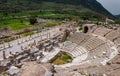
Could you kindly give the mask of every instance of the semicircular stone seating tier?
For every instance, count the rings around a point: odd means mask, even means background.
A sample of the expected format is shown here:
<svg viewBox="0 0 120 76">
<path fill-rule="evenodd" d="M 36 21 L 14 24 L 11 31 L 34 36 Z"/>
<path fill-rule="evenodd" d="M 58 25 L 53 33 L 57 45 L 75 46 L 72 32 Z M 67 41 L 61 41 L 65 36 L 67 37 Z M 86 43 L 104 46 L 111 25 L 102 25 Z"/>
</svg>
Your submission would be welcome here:
<svg viewBox="0 0 120 76">
<path fill-rule="evenodd" d="M 82 42 L 85 43 L 83 42 L 92 37 L 91 35 L 87 35 L 83 33 L 74 33 L 76 34 L 72 35 L 71 34 L 70 41 L 75 43 L 78 44 L 82 44 Z"/>
<path fill-rule="evenodd" d="M 88 58 L 87 56 L 86 59 L 83 60 L 90 60 L 92 64 L 104 64 L 105 61 L 106 63 L 108 59 L 109 60 L 111 57 L 111 53 L 117 50 L 115 49 L 117 48 L 113 47 L 115 46 L 105 40 L 101 39 L 97 36 L 92 36 L 91 34 L 91 36 L 86 34 L 80 33 L 76 33 L 78 34 L 73 34 L 75 35 L 71 36 L 73 38 L 70 38 L 70 41 L 65 42 L 63 47 L 63 51 L 67 52 L 69 54 L 74 58 L 75 58 L 82 55 L 86 53 L 88 54 Z M 76 39 L 73 39 L 74 38 Z"/>
<path fill-rule="evenodd" d="M 99 28 L 98 28 L 92 33 L 103 37 L 104 37 L 109 40 L 115 43 L 117 46 L 118 51 L 120 52 L 120 28 L 119 27 L 116 29 L 115 30 L 101 27 Z"/>
<path fill-rule="evenodd" d="M 63 51 L 67 53 L 74 58 L 79 56 L 87 52 L 87 51 L 84 47 L 80 46 L 79 46 L 76 44 L 69 41 L 67 41 L 66 43 L 65 41 L 63 48 L 64 50 Z"/>
<path fill-rule="evenodd" d="M 113 41 L 117 38 L 120 37 L 120 28 L 119 28 L 115 30 L 102 27 L 100 27 L 96 29 L 91 33 L 107 38 L 106 39 Z"/>
<path fill-rule="evenodd" d="M 113 40 L 117 38 L 120 37 L 120 32 L 118 30 L 114 30 L 110 32 L 104 37 L 112 41 L 115 41 Z"/>
<path fill-rule="evenodd" d="M 92 33 L 103 37 L 107 34 L 112 31 L 112 29 L 108 29 L 103 27 L 98 27 L 100 28 L 95 29 Z"/>
</svg>

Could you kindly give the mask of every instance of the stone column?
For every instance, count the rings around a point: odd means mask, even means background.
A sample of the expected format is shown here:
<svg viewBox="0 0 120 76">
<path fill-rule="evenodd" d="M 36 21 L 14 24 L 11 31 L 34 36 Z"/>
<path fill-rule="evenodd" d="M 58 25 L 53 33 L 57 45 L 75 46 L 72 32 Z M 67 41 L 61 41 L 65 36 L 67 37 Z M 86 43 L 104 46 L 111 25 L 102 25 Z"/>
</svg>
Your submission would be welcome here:
<svg viewBox="0 0 120 76">
<path fill-rule="evenodd" d="M 40 33 L 38 33 L 38 38 L 40 35 Z"/>
<path fill-rule="evenodd" d="M 32 40 L 32 36 L 30 34 L 29 40 Z"/>
<path fill-rule="evenodd" d="M 46 36 L 47 34 L 47 41 L 49 38 L 49 34 L 47 32 Z"/>
<path fill-rule="evenodd" d="M 4 49 L 6 49 L 5 43 L 4 45 Z"/>
<path fill-rule="evenodd" d="M 49 33 L 49 39 L 50 37 L 50 31 Z"/>
<path fill-rule="evenodd" d="M 9 49 L 11 46 L 9 42 L 8 45 Z"/>
<path fill-rule="evenodd" d="M 36 40 L 34 40 L 35 47 L 37 45 Z"/>
<path fill-rule="evenodd" d="M 23 46 L 21 46 L 21 50 L 24 50 Z"/>
<path fill-rule="evenodd" d="M 42 41 L 42 35 L 40 36 L 41 38 Z"/>
<path fill-rule="evenodd" d="M 22 39 L 22 43 L 26 42 L 24 41 L 26 40 Z"/>
<path fill-rule="evenodd" d="M 6 59 L 5 51 L 3 51 L 3 59 Z"/>
<path fill-rule="evenodd" d="M 18 46 L 20 44 L 19 41 L 20 40 L 17 40 Z"/>
<path fill-rule="evenodd" d="M 29 41 L 28 40 L 27 36 L 25 39 L 25 42 Z"/>
</svg>

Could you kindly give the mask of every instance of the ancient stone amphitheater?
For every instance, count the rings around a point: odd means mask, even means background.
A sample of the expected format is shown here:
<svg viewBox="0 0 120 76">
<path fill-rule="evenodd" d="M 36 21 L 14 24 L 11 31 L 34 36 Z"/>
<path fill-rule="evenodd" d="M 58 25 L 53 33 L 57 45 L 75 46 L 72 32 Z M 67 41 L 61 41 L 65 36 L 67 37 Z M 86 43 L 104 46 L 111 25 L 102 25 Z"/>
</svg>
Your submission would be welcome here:
<svg viewBox="0 0 120 76">
<path fill-rule="evenodd" d="M 119 54 L 120 50 L 120 29 L 119 27 L 110 29 L 100 25 L 88 24 L 89 25 L 85 24 L 87 25 L 83 25 L 83 31 L 81 32 L 71 33 L 69 40 L 64 42 L 61 47 L 62 51 L 63 51 L 70 55 L 73 59 L 72 63 L 70 63 L 62 65 L 56 66 L 56 71 L 59 72 L 54 75 L 58 76 L 75 76 L 73 75 L 77 73 L 75 73 L 78 69 L 80 73 L 81 68 L 83 71 L 83 68 L 87 70 L 88 68 L 93 67 L 105 66 L 113 59 Z M 97 76 L 95 70 L 91 72 L 95 72 L 95 75 L 93 76 Z M 113 76 L 114 74 L 113 72 L 113 75 L 108 74 L 110 75 L 108 76 Z M 83 76 L 81 75 L 74 75 L 77 76 Z M 119 70 L 120 72 L 120 69 L 116 69 Z M 100 71 L 99 69 L 98 72 L 99 70 L 98 74 Z M 114 76 L 118 76 L 118 73 L 117 75 Z M 97 70 L 97 68 L 95 69 Z M 103 68 L 102 70 L 104 70 Z"/>
<path fill-rule="evenodd" d="M 120 76 L 119 72 L 120 70 L 120 27 L 116 27 L 110 28 L 100 25 L 92 24 L 87 24 L 83 25 L 83 30 L 81 31 L 76 31 L 75 33 L 76 26 L 74 29 L 73 27 L 69 29 L 67 26 L 67 30 L 71 31 L 69 35 L 67 40 L 63 42 L 62 41 L 63 37 L 65 39 L 64 34 L 66 33 L 62 32 L 59 37 L 58 35 L 56 39 L 51 42 L 55 43 L 53 41 L 57 42 L 57 46 L 53 46 L 53 50 L 51 50 L 48 52 L 43 51 L 43 58 L 39 59 L 36 60 L 39 61 L 39 64 L 35 62 L 28 62 L 25 64 L 26 66 L 27 67 L 23 66 L 21 70 L 22 70 L 20 76 L 59 76 Z M 64 52 L 71 56 L 73 59 L 71 63 L 68 63 L 59 65 L 55 65 L 54 63 L 52 66 L 50 62 L 48 65 L 48 61 L 49 62 L 60 54 L 62 53 L 60 52 Z M 50 42 L 52 41 L 49 41 L 46 43 Z M 45 43 L 44 43 L 45 45 L 47 44 Z M 48 44 L 51 45 L 51 43 Z M 40 52 L 41 52 L 41 50 L 39 50 Z"/>
</svg>

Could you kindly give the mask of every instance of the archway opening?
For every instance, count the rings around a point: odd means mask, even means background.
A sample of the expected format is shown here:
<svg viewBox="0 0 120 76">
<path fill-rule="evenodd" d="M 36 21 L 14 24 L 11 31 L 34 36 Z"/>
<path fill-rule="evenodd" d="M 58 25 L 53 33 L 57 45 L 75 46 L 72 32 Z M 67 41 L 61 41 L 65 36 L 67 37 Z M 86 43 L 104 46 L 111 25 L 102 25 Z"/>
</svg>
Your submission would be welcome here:
<svg viewBox="0 0 120 76">
<path fill-rule="evenodd" d="M 85 26 L 83 32 L 83 33 L 87 33 L 88 32 L 88 28 L 89 27 Z"/>
</svg>

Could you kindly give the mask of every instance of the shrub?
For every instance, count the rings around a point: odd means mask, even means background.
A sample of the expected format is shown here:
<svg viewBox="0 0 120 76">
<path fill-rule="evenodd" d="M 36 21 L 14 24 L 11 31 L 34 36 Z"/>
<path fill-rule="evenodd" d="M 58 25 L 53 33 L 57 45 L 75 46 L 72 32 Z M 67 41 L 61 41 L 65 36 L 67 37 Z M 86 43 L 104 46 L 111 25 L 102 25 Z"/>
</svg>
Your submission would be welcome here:
<svg viewBox="0 0 120 76">
<path fill-rule="evenodd" d="M 36 16 L 33 16 L 29 18 L 29 21 L 31 25 L 35 25 L 33 24 L 37 23 L 37 19 Z"/>
</svg>

